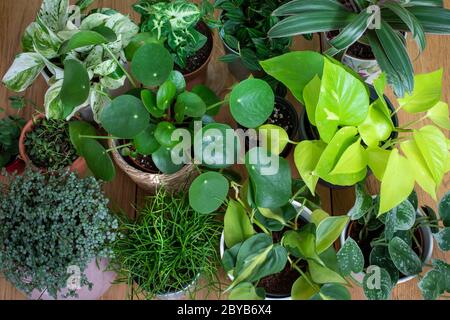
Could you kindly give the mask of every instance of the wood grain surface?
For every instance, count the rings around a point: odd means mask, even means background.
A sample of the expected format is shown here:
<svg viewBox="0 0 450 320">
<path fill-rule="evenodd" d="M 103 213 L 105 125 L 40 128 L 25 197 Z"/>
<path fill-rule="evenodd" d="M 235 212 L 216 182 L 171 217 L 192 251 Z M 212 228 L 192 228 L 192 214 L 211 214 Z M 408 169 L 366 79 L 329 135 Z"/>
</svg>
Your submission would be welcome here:
<svg viewBox="0 0 450 320">
<path fill-rule="evenodd" d="M 21 51 L 20 41 L 21 35 L 27 25 L 33 21 L 40 6 L 41 0 L 0 0 L 0 76 L 2 77 L 9 67 L 15 55 Z M 416 73 L 429 72 L 443 67 L 444 73 L 444 101 L 450 101 L 450 36 L 427 36 L 427 49 L 419 56 L 412 40 L 408 36 L 408 49 L 413 60 Z M 139 188 L 121 171 L 117 169 L 117 176 L 114 181 L 105 185 L 104 189 L 111 201 L 111 207 L 116 210 L 122 210 L 133 217 L 146 195 L 144 191 Z M 215 38 L 213 58 L 209 66 L 207 84 L 221 96 L 225 95 L 235 81 L 228 71 L 227 66 L 216 59 L 223 54 L 223 47 L 216 33 Z M 346 214 L 353 205 L 354 201 L 354 193 L 353 188 L 333 190 L 319 185 L 318 190 L 325 210 L 334 215 Z M 417 280 L 412 280 L 395 288 L 392 299 L 421 299 L 421 295 L 417 287 Z M 134 0 L 99 0 L 95 2 L 95 7 L 110 7 L 129 14 L 137 22 L 137 16 L 130 7 Z M 0 273 L 0 300 L 13 300 L 26 299 L 26 297 L 5 280 Z M 42 106 L 47 86 L 43 79 L 39 77 L 35 84 L 26 91 L 25 96 Z M 320 38 L 316 35 L 312 41 L 307 41 L 302 38 L 296 38 L 291 50 L 320 50 Z M 128 289 L 123 283 L 112 286 L 102 299 L 109 300 L 117 300 L 126 299 Z M 0 107 L 7 109 L 7 115 L 16 113 L 8 105 L 8 97 L 15 94 L 7 90 L 4 86 L 0 86 Z M 418 189 L 420 203 L 436 207 L 431 198 L 422 191 Z M 223 297 L 218 292 L 212 293 L 203 291 L 198 293 L 197 298 L 216 299 Z M 216 119 L 233 124 L 227 108 L 224 108 Z M 360 288 L 351 288 L 352 299 L 365 299 Z M 438 196 L 443 195 L 450 186 L 450 177 L 447 175 Z M 415 118 L 400 111 L 399 118 L 401 123 L 407 123 Z M 380 184 L 372 179 L 367 183 L 371 192 L 376 192 Z M 30 118 L 33 112 L 29 107 L 19 113 L 26 118 Z M 443 258 L 450 262 L 450 253 L 444 256 L 435 254 L 435 257 Z M 222 280 L 226 286 L 227 281 L 225 276 L 220 272 Z M 450 8 L 450 0 L 445 0 L 446 7 Z M 292 164 L 292 154 L 289 158 Z M 389 97 L 394 97 L 390 92 Z"/>
</svg>

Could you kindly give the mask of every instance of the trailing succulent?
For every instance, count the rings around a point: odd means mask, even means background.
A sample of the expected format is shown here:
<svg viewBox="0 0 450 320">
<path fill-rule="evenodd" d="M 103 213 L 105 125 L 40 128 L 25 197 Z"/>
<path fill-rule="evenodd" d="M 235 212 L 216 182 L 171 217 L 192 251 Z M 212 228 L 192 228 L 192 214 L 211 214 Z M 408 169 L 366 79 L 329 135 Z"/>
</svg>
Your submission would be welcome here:
<svg viewBox="0 0 450 320">
<path fill-rule="evenodd" d="M 415 76 L 415 90 L 398 100 L 399 106 L 395 111 L 390 110 L 384 96 L 386 77 L 383 72 L 374 82 L 374 89 L 378 97 L 375 101 L 370 101 L 369 88 L 355 73 L 334 59 L 315 52 L 306 51 L 290 53 L 261 62 L 265 71 L 288 87 L 297 99 L 305 106 L 307 117 L 311 126 L 318 134 L 316 140 L 304 140 L 297 144 L 294 154 L 295 164 L 302 178 L 313 193 L 320 178 L 334 185 L 351 186 L 364 179 L 370 170 L 381 183 L 379 214 L 387 212 L 405 200 L 414 188 L 415 183 L 434 198 L 444 176 L 450 169 L 448 139 L 441 129 L 450 130 L 450 125 L 448 104 L 442 101 L 442 70 Z M 411 114 L 424 113 L 420 119 L 400 126 L 395 126 L 392 120 L 393 116 L 402 109 Z M 426 119 L 431 120 L 435 125 L 424 125 L 418 128 L 412 126 Z"/>
<path fill-rule="evenodd" d="M 127 17 L 112 9 L 96 9 L 86 16 L 83 12 L 92 1 L 79 1 L 77 6 L 69 6 L 69 0 L 44 0 L 35 21 L 28 26 L 22 38 L 22 44 L 23 52 L 18 55 L 2 80 L 6 87 L 16 92 L 21 92 L 27 89 L 43 71 L 48 75 L 50 86 L 45 95 L 45 113 L 48 118 L 61 119 L 70 119 L 79 109 L 91 105 L 96 121 L 103 107 L 110 102 L 109 91 L 123 86 L 126 76 L 126 71 L 123 66 L 126 61 L 124 50 L 138 31 L 138 27 Z"/>
<path fill-rule="evenodd" d="M 424 267 L 429 266 L 426 261 L 423 232 L 427 232 L 425 227 L 430 229 L 441 251 L 450 251 L 450 193 L 445 194 L 438 205 L 440 219 L 430 207 L 422 207 L 422 211 L 418 211 L 418 199 L 414 191 L 409 198 L 382 216 L 378 215 L 379 196 L 373 197 L 366 193 L 362 184 L 357 184 L 356 189 L 356 203 L 349 213 L 351 221 L 349 229 L 356 230 L 346 235 L 347 239 L 337 255 L 340 270 L 346 277 L 356 273 L 365 272 L 361 285 L 367 298 L 372 299 L 388 299 L 399 278 L 418 275 L 424 272 Z M 433 259 L 431 267 L 420 280 L 418 285 L 425 299 L 435 299 L 446 292 L 450 292 L 450 265 L 440 259 Z M 371 253 L 366 252 L 366 262 L 362 249 Z M 443 227 L 439 226 L 442 221 Z M 361 246 L 362 242 L 367 244 Z"/>
<path fill-rule="evenodd" d="M 187 289 L 191 285 L 189 291 L 190 295 L 203 286 L 197 281 L 199 277 L 207 279 L 210 286 L 216 278 L 219 261 L 217 246 L 219 242 L 221 223 L 215 219 L 215 215 L 204 215 L 191 209 L 187 200 L 184 195 L 178 194 L 173 195 L 162 189 L 158 189 L 155 195 L 146 198 L 144 206 L 140 209 L 136 220 L 131 220 L 127 217 L 120 218 L 119 235 L 112 246 L 115 257 L 111 264 L 119 274 L 119 280 L 128 283 L 130 288 L 137 284 L 133 291 L 133 295 L 144 296 L 149 299 L 159 294 L 172 293 Z"/>
<path fill-rule="evenodd" d="M 272 39 L 268 38 L 267 33 L 275 24 L 281 20 L 280 18 L 272 15 L 272 12 L 287 1 L 283 0 L 216 0 L 214 4 L 216 8 L 223 10 L 221 17 L 221 35 L 226 45 L 238 53 L 233 53 L 220 57 L 223 62 L 231 62 L 237 59 L 241 59 L 242 63 L 250 70 L 255 71 L 263 71 L 258 61 L 268 59 L 288 52 L 291 41 L 291 37 Z"/>
<path fill-rule="evenodd" d="M 77 178 L 73 173 L 62 172 L 45 175 L 27 170 L 23 176 L 11 176 L 8 185 L 3 185 L 0 194 L 0 269 L 7 279 L 26 294 L 30 294 L 35 289 L 42 291 L 47 290 L 50 295 L 56 298 L 58 292 L 67 286 L 67 279 L 72 275 L 68 270 L 68 266 L 78 266 L 83 273 L 89 261 L 97 257 L 107 257 L 111 256 L 110 242 L 115 241 L 117 220 L 111 216 L 107 206 L 108 202 L 101 189 L 101 185 L 92 177 L 84 179 Z M 82 273 L 82 286 L 91 286 L 85 275 Z M 71 296 L 77 295 L 75 291 L 69 290 L 67 294 Z"/>
<path fill-rule="evenodd" d="M 25 122 L 22 118 L 15 116 L 8 116 L 0 120 L 0 168 L 4 167 L 13 160 L 17 156 L 19 152 L 18 147 L 18 143 L 22 127 L 24 126 Z"/>
<path fill-rule="evenodd" d="M 330 41 L 331 49 L 327 50 L 327 54 L 334 55 L 344 52 L 348 47 L 358 41 L 366 43 L 370 46 L 377 61 L 397 95 L 401 97 L 406 93 L 411 93 L 414 88 L 414 73 L 412 64 L 407 52 L 403 37 L 400 32 L 411 32 L 421 52 L 426 48 L 426 33 L 437 34 L 450 34 L 450 10 L 444 8 L 442 0 L 409 1 L 385 1 L 351 0 L 346 1 L 332 0 L 295 0 L 285 4 L 273 12 L 274 17 L 287 17 L 272 28 L 268 34 L 271 38 L 280 38 L 312 33 L 339 30 L 339 35 Z M 374 28 L 370 28 L 371 22 L 380 24 Z"/>
<path fill-rule="evenodd" d="M 140 14 L 141 18 L 139 39 L 152 38 L 158 42 L 165 45 L 173 57 L 175 62 L 181 69 L 185 69 L 188 57 L 195 55 L 207 42 L 207 36 L 197 30 L 198 23 L 204 19 L 207 20 L 213 9 L 208 1 L 202 1 L 200 5 L 184 0 L 169 1 L 147 0 L 141 0 L 133 6 L 134 10 Z"/>
</svg>

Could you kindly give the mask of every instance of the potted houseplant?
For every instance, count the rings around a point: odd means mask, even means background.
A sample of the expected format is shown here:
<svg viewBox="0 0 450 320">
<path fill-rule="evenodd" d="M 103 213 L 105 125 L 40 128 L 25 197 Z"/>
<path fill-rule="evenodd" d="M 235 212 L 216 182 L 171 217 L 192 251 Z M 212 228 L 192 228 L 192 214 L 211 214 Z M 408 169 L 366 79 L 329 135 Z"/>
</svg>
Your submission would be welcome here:
<svg viewBox="0 0 450 320">
<path fill-rule="evenodd" d="M 273 11 L 286 2 L 285 0 L 270 1 L 264 0 L 246 0 L 242 1 L 226 0 L 216 0 L 214 4 L 216 8 L 223 10 L 221 14 L 221 27 L 219 33 L 224 45 L 226 55 L 219 59 L 228 63 L 230 72 L 240 81 L 246 79 L 251 74 L 260 77 L 264 75 L 264 71 L 260 65 L 259 61 L 268 59 L 288 52 L 291 44 L 291 38 L 283 38 L 271 39 L 267 37 L 267 32 L 281 19 L 271 15 Z"/>
<path fill-rule="evenodd" d="M 192 295 L 200 289 L 213 286 L 217 283 L 216 274 L 219 264 L 219 259 L 217 250 L 220 234 L 220 222 L 212 215 L 205 215 L 192 210 L 184 194 L 172 194 L 160 187 L 155 194 L 145 199 L 145 203 L 138 213 L 137 219 L 133 221 L 126 217 L 120 219 L 119 228 L 119 235 L 112 245 L 114 256 L 111 265 L 118 275 L 117 281 L 127 283 L 134 297 L 149 299 L 179 299 L 185 295 Z"/>
<path fill-rule="evenodd" d="M 425 33 L 450 34 L 450 28 L 447 22 L 450 18 L 450 10 L 444 8 L 442 2 L 427 1 L 418 3 L 414 2 L 402 3 L 391 1 L 373 3 L 369 1 L 341 1 L 337 0 L 329 1 L 315 1 L 314 5 L 305 0 L 294 0 L 275 10 L 272 14 L 277 17 L 288 16 L 272 28 L 268 33 L 271 38 L 290 37 L 295 35 L 319 32 L 339 31 L 338 35 L 328 41 L 331 48 L 325 53 L 333 55 L 345 53 L 343 61 L 366 77 L 380 69 L 385 73 L 397 96 L 403 96 L 405 92 L 410 93 L 414 87 L 414 71 L 404 43 L 404 39 L 400 32 L 411 32 L 421 52 L 426 46 Z M 353 58 L 352 54 L 359 52 L 359 58 L 375 58 L 379 68 L 372 62 L 365 60 L 361 61 Z"/>
<path fill-rule="evenodd" d="M 16 172 L 20 174 L 24 168 L 24 164 L 22 160 L 18 157 L 19 153 L 19 139 L 21 130 L 25 123 L 23 119 L 17 116 L 7 116 L 7 117 L 0 119 L 0 168 L 5 168 L 8 173 Z"/>
<path fill-rule="evenodd" d="M 109 288 L 114 277 L 113 273 L 104 271 L 111 253 L 110 242 L 115 240 L 117 221 L 110 213 L 107 205 L 108 201 L 103 194 L 100 184 L 92 177 L 81 179 L 72 173 L 62 171 L 51 174 L 43 174 L 38 171 L 27 170 L 22 176 L 10 177 L 9 184 L 2 185 L 0 196 L 0 269 L 8 281 L 33 299 L 97 299 Z"/>
<path fill-rule="evenodd" d="M 64 168 L 68 168 L 72 171 L 76 172 L 81 175 L 85 174 L 86 168 L 86 163 L 84 159 L 78 155 L 76 149 L 70 140 L 69 127 L 69 123 L 63 120 L 51 119 L 46 119 L 43 114 L 38 114 L 26 123 L 21 132 L 18 145 L 21 158 L 27 164 L 44 171 L 56 171 Z"/>
<path fill-rule="evenodd" d="M 199 4 L 193 3 L 187 0 L 167 1 L 141 0 L 132 6 L 141 16 L 140 29 L 141 33 L 136 36 L 134 44 L 136 48 L 140 43 L 147 42 L 157 42 L 163 44 L 169 51 L 175 63 L 175 70 L 180 71 L 186 79 L 188 89 L 191 90 L 194 85 L 204 83 L 206 79 L 208 65 L 211 59 L 213 48 L 213 37 L 212 32 L 208 25 L 213 26 L 214 24 L 211 18 L 213 11 L 211 4 L 207 1 L 203 1 Z"/>
<path fill-rule="evenodd" d="M 305 107 L 309 122 L 317 128 L 320 139 L 302 141 L 295 147 L 294 160 L 301 176 L 312 192 L 320 178 L 335 185 L 350 186 L 365 179 L 369 168 L 381 184 L 379 213 L 385 213 L 403 202 L 412 191 L 416 183 L 434 198 L 444 176 L 449 169 L 447 163 L 449 154 L 446 136 L 438 126 L 449 130 L 448 105 L 441 100 L 442 88 L 442 70 L 415 76 L 416 86 L 412 93 L 398 100 L 399 106 L 395 111 L 390 111 L 384 96 L 384 89 L 386 85 L 386 77 L 383 73 L 373 82 L 378 99 L 371 103 L 368 87 L 348 68 L 331 58 L 322 56 L 318 53 L 305 51 L 286 54 L 260 63 L 267 72 L 285 84 Z M 420 119 L 403 125 L 395 126 L 391 117 L 402 109 L 411 114 L 425 113 Z M 435 125 L 426 125 L 414 130 L 411 126 L 427 118 L 432 120 Z"/>
<path fill-rule="evenodd" d="M 388 299 L 395 284 L 405 282 L 423 273 L 424 269 L 433 254 L 433 237 L 442 251 L 450 251 L 449 213 L 450 192 L 443 197 L 438 205 L 440 220 L 430 207 L 418 207 L 417 195 L 413 192 L 409 198 L 385 214 L 378 215 L 379 196 L 370 196 L 364 189 L 363 184 L 357 184 L 356 189 L 356 198 L 355 205 L 349 212 L 350 221 L 342 233 L 340 239 L 341 248 L 337 255 L 339 265 L 342 273 L 352 277 L 358 285 L 362 286 L 367 299 Z M 435 299 L 446 291 L 450 293 L 450 288 L 446 280 L 450 274 L 450 266 L 444 261 L 434 259 L 432 265 L 432 269 L 427 271 L 418 284 L 425 299 Z M 379 286 L 373 286 L 374 280 L 378 280 Z M 444 227 L 439 226 L 441 220 Z"/>
<path fill-rule="evenodd" d="M 69 6 L 69 0 L 44 0 L 35 21 L 28 26 L 22 37 L 23 52 L 18 55 L 2 80 L 8 89 L 18 92 L 26 90 L 42 72 L 49 85 L 45 98 L 45 113 L 47 118 L 62 119 L 69 119 L 79 111 L 87 109 L 87 120 L 96 120 L 103 107 L 110 102 L 110 91 L 123 87 L 126 77 L 124 48 L 128 46 L 132 37 L 138 32 L 138 27 L 127 17 L 116 11 L 109 9 L 97 9 L 89 15 L 83 13 L 87 6 L 85 1 L 80 1 L 78 6 Z"/>
</svg>

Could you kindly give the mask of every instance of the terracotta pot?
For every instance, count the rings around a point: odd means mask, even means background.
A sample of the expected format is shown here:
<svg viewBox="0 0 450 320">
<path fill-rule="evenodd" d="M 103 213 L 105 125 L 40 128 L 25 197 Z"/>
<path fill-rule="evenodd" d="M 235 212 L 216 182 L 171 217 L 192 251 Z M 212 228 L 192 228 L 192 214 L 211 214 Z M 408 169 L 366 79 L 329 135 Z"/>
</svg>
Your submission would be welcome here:
<svg viewBox="0 0 450 320">
<path fill-rule="evenodd" d="M 15 174 L 21 175 L 23 172 L 25 168 L 25 163 L 21 158 L 17 157 L 17 158 L 5 166 L 6 171 L 10 174 L 17 173 Z"/>
<path fill-rule="evenodd" d="M 115 162 L 137 185 L 143 189 L 154 193 L 159 186 L 164 186 L 169 191 L 179 191 L 188 187 L 197 174 L 194 165 L 190 164 L 185 165 L 181 170 L 173 174 L 151 173 L 145 172 L 129 164 L 117 150 L 111 152 Z M 116 142 L 111 139 L 108 143 L 109 148 L 116 148 Z"/>
<path fill-rule="evenodd" d="M 208 41 L 211 41 L 211 50 L 207 59 L 198 69 L 190 73 L 184 74 L 183 74 L 186 81 L 186 86 L 187 90 L 191 90 L 193 86 L 200 84 L 204 84 L 206 81 L 209 62 L 211 61 L 214 45 L 214 37 L 213 37 L 211 29 L 203 22 L 201 22 L 202 25 L 203 23 L 208 31 Z"/>
<path fill-rule="evenodd" d="M 34 167 L 26 152 L 25 144 L 25 140 L 27 133 L 31 132 L 33 129 L 35 121 L 42 119 L 45 117 L 43 114 L 40 114 L 35 117 L 27 122 L 23 128 L 19 140 L 19 150 L 20 158 L 24 161 L 26 165 L 30 165 Z M 78 157 L 72 164 L 68 169 L 73 172 L 75 172 L 82 176 L 86 173 L 87 169 L 87 165 L 83 157 Z M 38 168 L 42 171 L 47 171 L 47 168 Z"/>
</svg>

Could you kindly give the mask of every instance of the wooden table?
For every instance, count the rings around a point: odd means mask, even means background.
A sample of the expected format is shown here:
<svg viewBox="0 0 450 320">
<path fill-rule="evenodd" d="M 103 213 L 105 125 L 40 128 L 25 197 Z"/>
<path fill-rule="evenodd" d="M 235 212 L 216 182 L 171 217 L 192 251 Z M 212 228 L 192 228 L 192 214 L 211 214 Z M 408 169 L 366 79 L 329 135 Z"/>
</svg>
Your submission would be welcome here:
<svg viewBox="0 0 450 320">
<path fill-rule="evenodd" d="M 0 5 L 0 74 L 2 78 L 12 62 L 15 55 L 21 51 L 20 37 L 27 25 L 33 21 L 40 6 L 42 0 L 1 0 Z M 427 48 L 419 57 L 416 48 L 409 36 L 408 45 L 410 55 L 413 59 L 416 73 L 430 72 L 440 68 L 444 68 L 444 101 L 450 101 L 450 37 L 442 36 L 427 36 Z M 117 169 L 117 176 L 114 181 L 105 185 L 105 191 L 111 200 L 113 208 L 122 209 L 131 216 L 135 216 L 135 206 L 139 207 L 146 195 L 144 191 L 139 188 L 121 171 Z M 218 93 L 224 95 L 229 87 L 234 83 L 234 79 L 228 72 L 227 66 L 216 59 L 223 53 L 223 47 L 216 33 L 213 59 L 209 67 L 207 84 Z M 352 188 L 348 189 L 332 190 L 319 185 L 319 192 L 325 210 L 331 214 L 336 215 L 346 214 L 354 202 L 354 192 Z M 398 286 L 392 294 L 392 299 L 421 299 L 421 295 L 417 287 L 417 280 L 413 280 Z M 136 0 L 97 0 L 94 5 L 98 7 L 110 7 L 129 14 L 138 22 L 137 16 L 130 7 Z M 39 104 L 43 106 L 43 100 L 47 85 L 40 76 L 33 86 L 27 90 L 25 96 Z M 0 300 L 9 299 L 25 299 L 26 297 L 0 276 Z M 320 50 L 320 38 L 316 35 L 312 41 L 307 41 L 300 37 L 295 39 L 293 50 Z M 125 285 L 113 285 L 101 299 L 125 299 L 128 289 Z M 8 114 L 14 114 L 13 110 L 8 107 L 8 97 L 15 94 L 0 86 L 0 106 L 6 109 Z M 429 196 L 418 189 L 420 203 L 435 206 Z M 360 288 L 352 288 L 352 299 L 365 299 Z M 450 186 L 450 177 L 447 175 L 438 196 L 443 195 Z M 226 107 L 217 118 L 220 120 L 232 123 Z M 401 123 L 406 123 L 415 118 L 400 111 L 399 117 Z M 369 189 L 375 193 L 380 185 L 374 181 L 368 181 Z M 30 118 L 33 110 L 28 108 L 20 113 L 26 118 Z M 434 255 L 450 262 L 450 254 L 443 255 Z M 219 298 L 218 294 L 209 294 L 206 298 L 213 299 Z M 206 297 L 206 292 L 200 292 L 198 298 Z M 445 0 L 446 7 L 450 7 L 450 0 Z"/>
</svg>

